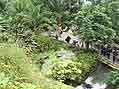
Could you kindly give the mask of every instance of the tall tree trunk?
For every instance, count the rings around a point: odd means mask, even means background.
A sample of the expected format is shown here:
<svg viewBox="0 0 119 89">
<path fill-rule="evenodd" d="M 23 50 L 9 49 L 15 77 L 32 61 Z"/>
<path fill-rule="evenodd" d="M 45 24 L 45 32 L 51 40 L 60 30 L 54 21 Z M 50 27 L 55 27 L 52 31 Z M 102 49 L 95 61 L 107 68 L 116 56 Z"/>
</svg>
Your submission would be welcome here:
<svg viewBox="0 0 119 89">
<path fill-rule="evenodd" d="M 57 19 L 57 27 L 58 25 L 57 30 L 57 35 L 60 36 L 62 31 L 61 20 L 61 16 L 58 16 Z"/>
<path fill-rule="evenodd" d="M 61 16 L 57 16 L 57 25 L 61 25 Z"/>
</svg>

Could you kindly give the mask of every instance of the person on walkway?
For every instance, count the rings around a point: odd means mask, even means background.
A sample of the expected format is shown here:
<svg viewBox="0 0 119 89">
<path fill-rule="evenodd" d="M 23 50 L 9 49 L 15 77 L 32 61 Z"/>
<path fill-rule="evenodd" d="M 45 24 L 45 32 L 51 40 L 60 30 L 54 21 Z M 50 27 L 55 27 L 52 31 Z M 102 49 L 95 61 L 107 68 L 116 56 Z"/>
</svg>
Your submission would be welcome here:
<svg viewBox="0 0 119 89">
<path fill-rule="evenodd" d="M 72 46 L 74 46 L 75 48 L 77 41 L 75 40 L 73 40 Z"/>
<path fill-rule="evenodd" d="M 100 44 L 96 44 L 97 52 L 100 53 Z"/>
<path fill-rule="evenodd" d="M 79 48 L 79 44 L 78 40 L 73 40 L 72 47 L 74 47 L 77 51 Z"/>
<path fill-rule="evenodd" d="M 117 54 L 117 49 L 118 48 L 114 47 L 113 52 L 113 62 L 115 62 L 117 58 L 118 52 Z"/>
<path fill-rule="evenodd" d="M 69 43 L 71 39 L 71 37 L 69 36 L 64 40 L 68 43 Z"/>
<path fill-rule="evenodd" d="M 62 33 L 62 28 L 61 24 L 58 24 L 58 26 L 56 30 L 57 31 L 56 34 L 59 38 L 60 37 Z"/>
<path fill-rule="evenodd" d="M 105 46 L 101 45 L 101 55 L 105 54 L 104 53 L 103 49 L 104 47 Z"/>
<path fill-rule="evenodd" d="M 56 34 L 55 38 L 58 39 L 58 35 Z"/>
<path fill-rule="evenodd" d="M 110 58 L 110 54 L 112 51 L 111 47 L 110 46 L 109 44 L 106 49 L 106 55 L 109 60 Z"/>
<path fill-rule="evenodd" d="M 106 47 L 107 46 L 103 45 L 101 47 L 101 54 L 104 56 L 106 56 Z"/>
</svg>

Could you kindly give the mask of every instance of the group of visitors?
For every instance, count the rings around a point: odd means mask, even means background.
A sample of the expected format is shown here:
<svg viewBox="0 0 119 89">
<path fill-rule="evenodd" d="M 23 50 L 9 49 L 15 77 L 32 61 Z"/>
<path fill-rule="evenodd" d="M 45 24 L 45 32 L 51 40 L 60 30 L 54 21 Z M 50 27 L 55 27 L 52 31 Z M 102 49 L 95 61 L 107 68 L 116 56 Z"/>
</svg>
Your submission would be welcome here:
<svg viewBox="0 0 119 89">
<path fill-rule="evenodd" d="M 78 47 L 79 45 L 79 39 L 78 41 L 74 35 L 73 37 L 73 33 L 70 29 L 69 31 L 69 28 L 65 28 L 65 30 L 61 30 L 63 29 L 60 27 L 58 27 L 56 37 L 57 40 L 59 36 L 61 39 L 62 37 L 62 39 L 73 47 Z M 68 29 L 68 31 L 64 31 L 67 30 Z"/>
<path fill-rule="evenodd" d="M 117 60 L 118 52 L 116 47 L 111 47 L 112 46 L 106 44 L 104 45 L 103 45 L 97 49 L 101 51 L 101 55 L 102 55 L 108 58 L 109 59 L 113 59 L 113 63 L 114 62 Z M 57 30 L 57 33 L 56 38 L 57 40 L 59 36 L 60 38 L 62 34 L 63 35 L 65 39 L 63 40 L 66 42 L 70 44 L 71 44 L 72 47 L 79 49 L 81 47 L 80 44 L 79 40 L 75 40 L 75 39 L 71 37 L 73 36 L 69 34 L 71 33 L 65 32 L 63 32 L 62 27 L 61 29 L 61 25 Z"/>
<path fill-rule="evenodd" d="M 111 59 L 112 57 L 114 63 L 117 59 L 118 53 L 118 49 L 115 47 L 110 47 L 112 46 L 105 44 L 107 45 L 102 45 L 101 48 L 101 55 L 102 55 L 108 58 L 109 59 Z"/>
</svg>

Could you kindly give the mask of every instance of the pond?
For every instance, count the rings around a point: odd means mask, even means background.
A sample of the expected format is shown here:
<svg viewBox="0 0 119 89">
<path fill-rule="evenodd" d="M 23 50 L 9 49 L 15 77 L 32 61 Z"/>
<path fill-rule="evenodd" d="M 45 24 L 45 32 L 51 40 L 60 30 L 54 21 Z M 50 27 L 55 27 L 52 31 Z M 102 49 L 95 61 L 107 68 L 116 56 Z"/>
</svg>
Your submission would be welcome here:
<svg viewBox="0 0 119 89">
<path fill-rule="evenodd" d="M 89 75 L 87 79 L 85 81 L 86 84 L 82 84 L 76 87 L 75 89 L 105 89 L 106 87 L 106 83 L 105 85 L 104 81 L 108 74 L 112 69 L 106 65 L 104 64 L 102 64 L 100 63 L 97 68 L 96 71 L 95 71 Z M 86 85 L 91 85 L 92 88 L 86 88 Z"/>
</svg>

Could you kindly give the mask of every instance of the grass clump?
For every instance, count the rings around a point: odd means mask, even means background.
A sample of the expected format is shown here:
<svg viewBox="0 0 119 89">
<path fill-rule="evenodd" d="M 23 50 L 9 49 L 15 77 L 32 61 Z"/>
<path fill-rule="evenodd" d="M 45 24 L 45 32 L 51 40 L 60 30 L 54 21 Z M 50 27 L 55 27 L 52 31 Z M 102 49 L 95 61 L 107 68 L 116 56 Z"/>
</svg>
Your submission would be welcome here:
<svg viewBox="0 0 119 89">
<path fill-rule="evenodd" d="M 27 56 L 26 56 L 23 48 L 19 48 L 17 44 L 9 44 L 3 43 L 5 44 L 0 44 L 0 74 L 1 72 L 0 77 L 1 80 L 0 85 L 0 89 L 42 89 L 40 88 L 23 88 L 29 86 L 33 87 L 31 86 L 37 87 L 37 85 L 34 85 L 38 83 L 40 79 L 34 78 L 34 76 L 39 76 L 41 75 L 35 72 L 37 69 L 34 65 L 30 64 L 28 60 L 29 60 Z"/>
<path fill-rule="evenodd" d="M 14 77 L 15 78 L 24 77 L 28 77 L 31 72 L 32 72 L 30 67 L 33 67 L 26 61 L 28 60 L 27 56 L 26 56 L 23 48 L 19 48 L 16 44 L 0 44 L 0 72 L 4 72 L 4 73 Z"/>
</svg>

